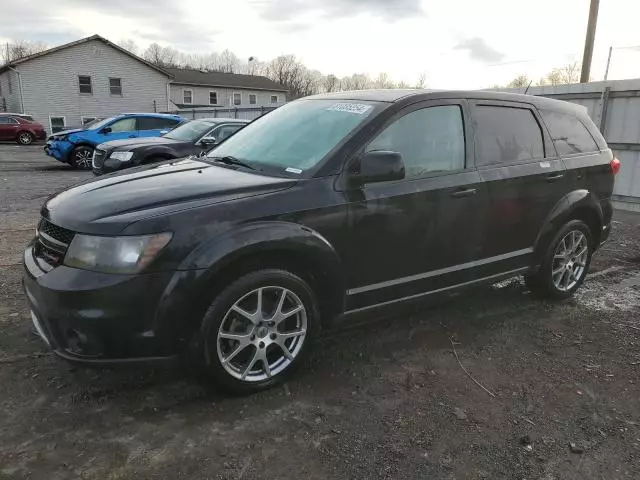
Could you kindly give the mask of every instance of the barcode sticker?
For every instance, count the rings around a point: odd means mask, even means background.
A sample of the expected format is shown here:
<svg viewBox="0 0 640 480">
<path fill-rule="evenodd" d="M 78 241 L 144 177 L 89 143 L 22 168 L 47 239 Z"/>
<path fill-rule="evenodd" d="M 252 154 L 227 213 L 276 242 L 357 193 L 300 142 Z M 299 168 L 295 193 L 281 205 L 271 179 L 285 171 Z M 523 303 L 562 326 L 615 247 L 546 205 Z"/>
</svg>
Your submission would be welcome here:
<svg viewBox="0 0 640 480">
<path fill-rule="evenodd" d="M 368 112 L 372 108 L 371 105 L 360 104 L 350 103 L 337 103 L 326 109 L 332 111 L 337 111 L 357 114 L 362 115 Z"/>
</svg>

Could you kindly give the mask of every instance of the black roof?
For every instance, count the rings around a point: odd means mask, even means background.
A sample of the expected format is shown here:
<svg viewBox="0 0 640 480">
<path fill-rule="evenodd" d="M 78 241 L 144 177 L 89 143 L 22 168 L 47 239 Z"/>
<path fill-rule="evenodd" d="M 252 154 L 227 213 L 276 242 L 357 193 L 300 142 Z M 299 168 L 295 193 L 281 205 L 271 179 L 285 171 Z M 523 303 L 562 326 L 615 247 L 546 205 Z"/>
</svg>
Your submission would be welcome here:
<svg viewBox="0 0 640 480">
<path fill-rule="evenodd" d="M 176 84 L 217 87 L 223 87 L 287 92 L 286 87 L 264 76 L 238 74 L 218 72 L 211 72 L 192 69 L 170 68 L 163 68 L 175 78 L 171 81 Z"/>
<path fill-rule="evenodd" d="M 486 91 L 437 90 L 403 89 L 372 89 L 321 94 L 305 97 L 309 99 L 354 100 L 394 103 L 414 97 L 419 97 L 420 100 L 443 99 L 449 98 L 506 101 L 526 103 L 535 105 L 540 108 L 567 110 L 579 110 L 584 108 L 579 105 L 568 102 L 537 96 L 511 93 Z"/>
</svg>

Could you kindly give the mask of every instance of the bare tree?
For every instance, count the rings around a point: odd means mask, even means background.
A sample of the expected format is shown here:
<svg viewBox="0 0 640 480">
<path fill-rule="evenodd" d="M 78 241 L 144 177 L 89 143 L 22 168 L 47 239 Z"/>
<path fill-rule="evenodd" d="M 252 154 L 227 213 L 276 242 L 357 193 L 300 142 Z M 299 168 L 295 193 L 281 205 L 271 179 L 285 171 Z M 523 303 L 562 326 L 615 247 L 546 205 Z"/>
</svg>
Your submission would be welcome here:
<svg viewBox="0 0 640 480">
<path fill-rule="evenodd" d="M 415 87 L 417 89 L 422 89 L 426 87 L 426 73 L 424 72 L 422 72 L 418 77 Z"/>
<path fill-rule="evenodd" d="M 395 85 L 391 80 L 388 74 L 382 71 L 374 81 L 373 84 L 373 88 L 379 88 L 383 89 L 394 88 Z"/>
<path fill-rule="evenodd" d="M 117 42 L 117 46 L 118 45 L 124 49 L 136 55 L 138 54 L 139 50 L 139 48 L 135 41 L 131 39 L 122 39 Z"/>
<path fill-rule="evenodd" d="M 531 81 L 526 74 L 521 74 L 516 77 L 510 82 L 507 85 L 508 88 L 520 88 L 527 87 L 530 83 Z"/>
<path fill-rule="evenodd" d="M 24 57 L 38 53 L 48 49 L 49 47 L 42 42 L 34 42 L 19 40 L 12 42 L 7 42 L 0 50 L 0 64 L 7 64 Z"/>
<path fill-rule="evenodd" d="M 163 48 L 159 44 L 155 43 L 150 44 L 148 48 L 143 52 L 142 57 L 149 62 L 161 66 L 163 63 Z"/>
<path fill-rule="evenodd" d="M 220 71 L 228 73 L 233 73 L 238 71 L 240 62 L 235 54 L 227 49 L 226 49 L 219 55 L 220 61 Z"/>
<path fill-rule="evenodd" d="M 340 89 L 340 81 L 335 75 L 331 74 L 328 74 L 324 79 L 324 84 L 323 86 L 325 91 L 330 93 L 331 92 L 339 91 Z"/>
</svg>

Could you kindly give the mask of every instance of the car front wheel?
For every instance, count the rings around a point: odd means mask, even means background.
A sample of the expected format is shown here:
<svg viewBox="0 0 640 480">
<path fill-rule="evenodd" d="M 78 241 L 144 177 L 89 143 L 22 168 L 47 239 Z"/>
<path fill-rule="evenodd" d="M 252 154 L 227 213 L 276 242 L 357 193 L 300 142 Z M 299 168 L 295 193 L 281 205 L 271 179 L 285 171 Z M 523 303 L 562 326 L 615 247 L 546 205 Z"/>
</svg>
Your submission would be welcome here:
<svg viewBox="0 0 640 480">
<path fill-rule="evenodd" d="M 71 159 L 70 163 L 74 168 L 88 170 L 92 169 L 92 160 L 94 149 L 88 146 L 79 146 L 74 149 L 71 155 Z"/>
<path fill-rule="evenodd" d="M 249 393 L 271 387 L 281 381 L 293 372 L 307 353 L 319 321 L 316 298 L 309 284 L 298 276 L 288 271 L 273 269 L 266 269 L 250 273 L 238 279 L 222 291 L 211 304 L 204 317 L 201 330 L 202 360 L 206 373 L 223 386 L 234 392 Z"/>
<path fill-rule="evenodd" d="M 582 220 L 572 220 L 562 227 L 549 246 L 542 265 L 537 273 L 525 277 L 526 283 L 533 292 L 549 298 L 563 299 L 572 295 L 584 281 L 588 271 L 593 251 L 593 246 L 590 228 Z"/>
</svg>

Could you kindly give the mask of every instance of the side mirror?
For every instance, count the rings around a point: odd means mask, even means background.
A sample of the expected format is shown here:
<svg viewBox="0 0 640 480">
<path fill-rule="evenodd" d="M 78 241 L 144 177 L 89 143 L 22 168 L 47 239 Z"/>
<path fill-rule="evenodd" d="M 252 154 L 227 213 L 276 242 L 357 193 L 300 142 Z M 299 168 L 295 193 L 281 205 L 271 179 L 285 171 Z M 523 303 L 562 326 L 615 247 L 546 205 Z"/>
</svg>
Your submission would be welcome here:
<svg viewBox="0 0 640 480">
<path fill-rule="evenodd" d="M 112 131 L 111 127 L 105 127 L 99 132 L 102 134 L 106 134 L 111 132 Z"/>
<path fill-rule="evenodd" d="M 372 183 L 399 180 L 405 178 L 405 168 L 401 153 L 390 151 L 372 151 L 365 154 L 351 166 L 350 171 L 351 175 L 350 177 L 352 184 L 361 185 Z"/>
<path fill-rule="evenodd" d="M 212 136 L 206 136 L 208 137 L 203 137 L 200 141 L 201 144 L 207 146 L 213 146 L 217 144 L 218 143 L 216 138 Z"/>
</svg>

